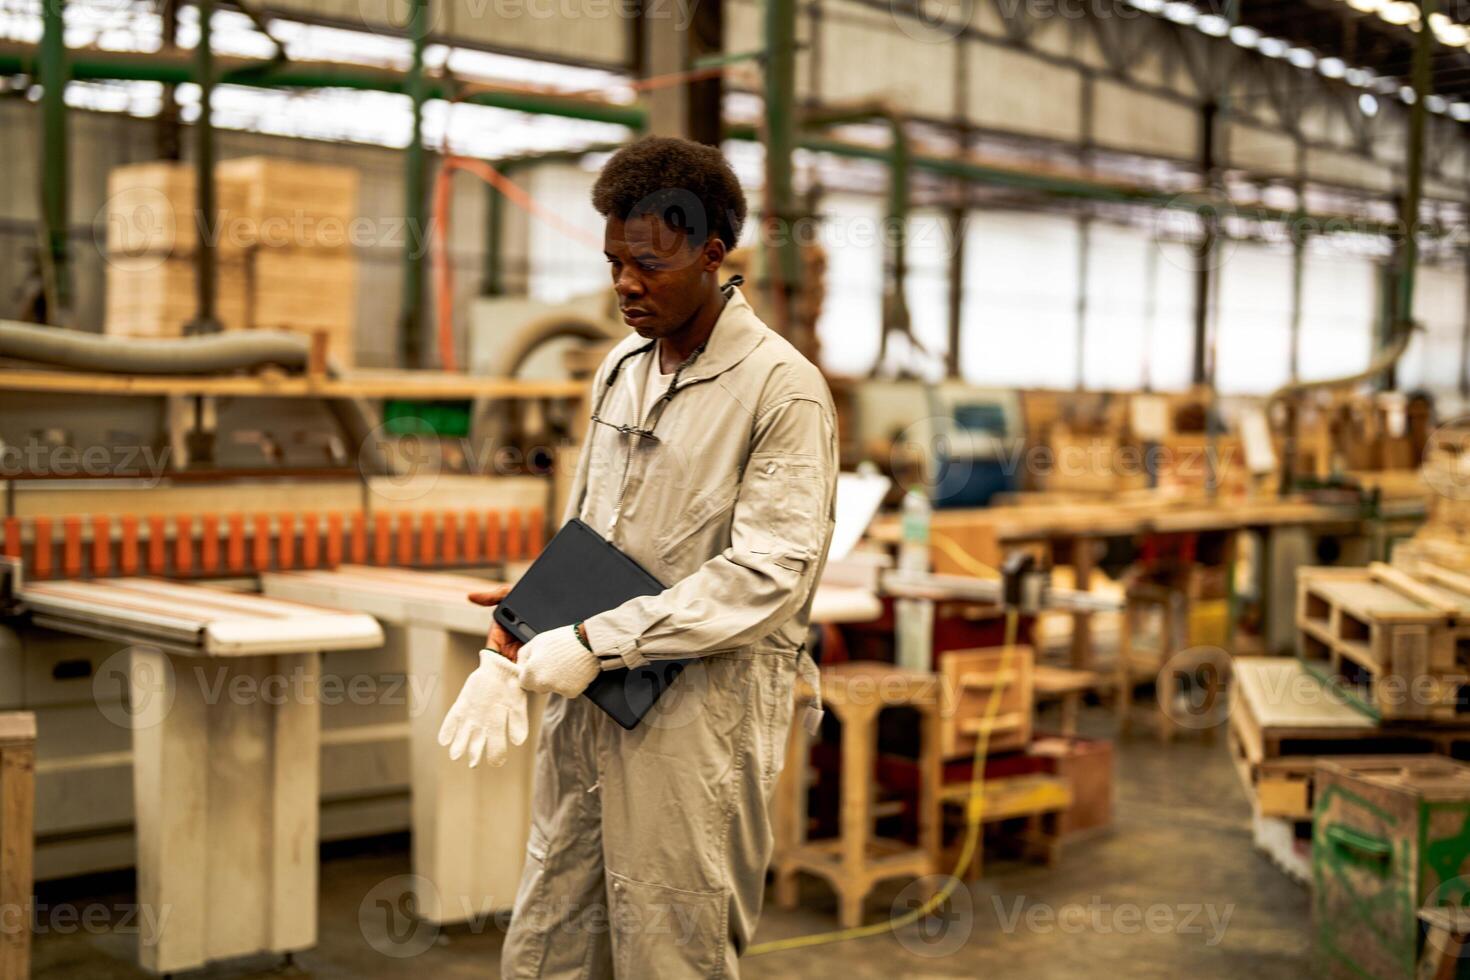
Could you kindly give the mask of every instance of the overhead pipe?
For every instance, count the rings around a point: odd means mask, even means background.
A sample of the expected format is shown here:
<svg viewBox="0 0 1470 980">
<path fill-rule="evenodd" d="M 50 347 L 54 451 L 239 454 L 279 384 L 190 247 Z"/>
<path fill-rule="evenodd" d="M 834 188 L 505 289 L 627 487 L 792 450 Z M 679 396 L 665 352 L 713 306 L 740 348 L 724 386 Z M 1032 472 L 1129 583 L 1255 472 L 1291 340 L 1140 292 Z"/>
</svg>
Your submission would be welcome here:
<svg viewBox="0 0 1470 980">
<path fill-rule="evenodd" d="M 1001 167 L 966 158 L 912 154 L 909 165 L 935 174 L 1065 198 L 1143 205 L 1199 213 L 1218 209 L 1220 202 L 1205 195 L 1176 194 L 1145 187 L 1050 173 Z M 405 94 L 405 75 L 394 71 L 334 63 L 291 62 L 288 67 L 272 69 L 269 60 L 217 59 L 217 83 L 267 88 L 337 88 Z M 642 130 L 646 114 L 641 107 L 508 87 L 479 87 L 459 101 L 517 111 L 621 125 L 634 130 Z M 166 52 L 142 55 L 85 49 L 71 52 L 71 78 L 78 80 L 138 80 L 180 85 L 197 80 L 187 58 L 172 57 Z M 796 138 L 795 145 L 806 150 L 893 165 L 891 150 L 804 133 Z M 36 74 L 36 46 L 0 43 L 0 75 Z M 1306 219 L 1328 228 L 1341 222 L 1354 231 L 1382 235 L 1395 233 L 1397 224 L 1332 215 L 1306 215 Z M 1244 218 L 1282 224 L 1302 218 L 1295 210 L 1232 205 L 1232 213 Z M 758 140 L 754 126 L 733 124 L 725 126 L 727 138 Z M 429 82 L 425 87 L 426 100 L 452 98 L 444 83 Z"/>
<path fill-rule="evenodd" d="M 309 367 L 310 339 L 299 333 L 269 330 L 233 331 L 202 336 L 168 339 L 117 337 L 0 320 L 0 357 L 33 362 L 83 372 L 161 376 L 185 376 L 225 374 L 271 365 L 298 372 Z M 323 398 L 350 444 L 358 447 L 370 472 L 392 472 L 377 438 L 371 438 L 378 423 L 376 414 L 366 399 L 349 397 Z M 340 377 L 342 372 L 330 359 L 327 367 L 329 376 Z"/>
</svg>

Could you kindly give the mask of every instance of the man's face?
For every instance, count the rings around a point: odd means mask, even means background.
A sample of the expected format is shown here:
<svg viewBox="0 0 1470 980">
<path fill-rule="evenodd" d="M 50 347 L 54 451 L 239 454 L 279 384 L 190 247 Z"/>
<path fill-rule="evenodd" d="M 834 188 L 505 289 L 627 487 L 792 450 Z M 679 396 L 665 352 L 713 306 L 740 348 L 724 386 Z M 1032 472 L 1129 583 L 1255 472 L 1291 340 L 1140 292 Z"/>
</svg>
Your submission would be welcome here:
<svg viewBox="0 0 1470 980">
<path fill-rule="evenodd" d="M 684 231 L 673 229 L 652 213 L 621 218 L 609 217 L 604 228 L 604 249 L 625 323 L 645 338 L 653 339 L 669 335 L 689 321 L 709 293 L 709 276 L 716 275 L 724 255 L 724 244 L 716 237 L 692 242 Z"/>
</svg>

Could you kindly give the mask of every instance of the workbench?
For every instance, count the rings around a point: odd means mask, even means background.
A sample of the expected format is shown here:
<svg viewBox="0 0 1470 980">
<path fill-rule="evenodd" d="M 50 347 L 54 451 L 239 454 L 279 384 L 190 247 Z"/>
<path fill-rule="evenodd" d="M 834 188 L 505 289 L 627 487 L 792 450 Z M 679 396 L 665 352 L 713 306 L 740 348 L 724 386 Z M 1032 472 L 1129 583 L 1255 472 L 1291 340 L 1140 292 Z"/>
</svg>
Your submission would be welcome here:
<svg viewBox="0 0 1470 980">
<path fill-rule="evenodd" d="M 316 945 L 317 924 L 321 698 L 318 685 L 322 652 L 372 648 L 382 644 L 382 631 L 371 617 L 210 588 L 151 579 L 124 578 L 101 582 L 47 582 L 21 588 L 17 597 L 35 625 L 122 644 L 130 698 L 109 719 L 131 730 L 138 904 L 155 912 L 139 916 L 139 958 L 144 969 L 163 974 L 196 968 L 213 961 L 262 953 L 290 953 Z"/>
<path fill-rule="evenodd" d="M 383 625 L 387 645 L 404 651 L 410 700 L 411 826 L 416 915 L 437 924 L 484 920 L 488 915 L 511 908 L 520 877 L 529 833 L 533 760 L 544 697 L 531 695 L 529 737 L 524 745 L 511 748 L 505 766 L 470 768 L 465 760 L 450 761 L 448 750 L 437 743 L 438 730 L 468 676 L 478 665 L 491 622 L 492 610 L 468 602 L 468 593 L 485 591 L 496 582 L 464 575 L 351 565 L 332 570 L 268 573 L 261 577 L 265 595 L 369 614 Z"/>
<path fill-rule="evenodd" d="M 1259 533 L 1269 542 L 1281 529 L 1306 528 L 1321 533 L 1336 530 L 1349 533 L 1361 530 L 1364 516 L 1356 505 L 1318 503 L 1298 498 L 1248 498 L 1230 499 L 1182 498 L 1150 493 L 1104 503 L 1081 502 L 1065 498 L 1054 503 L 1011 504 L 985 508 L 960 508 L 935 511 L 931 519 L 931 536 L 946 535 L 962 545 L 972 545 L 978 529 L 995 554 L 974 554 L 977 561 L 997 563 L 1006 550 L 1023 545 L 1040 545 L 1049 551 L 1071 552 L 1076 591 L 1087 592 L 1092 585 L 1096 545 L 1107 538 L 1190 533 L 1226 532 L 1230 538 L 1225 561 L 1233 565 L 1237 535 L 1245 530 Z M 1086 670 L 1094 668 L 1090 629 L 1090 610 L 1073 609 L 1072 668 Z M 1422 498 L 1408 496 L 1403 481 L 1384 484 L 1384 490 L 1393 492 L 1389 517 L 1406 520 L 1422 517 L 1425 506 Z M 1265 600 L 1274 581 L 1291 582 L 1294 565 L 1313 562 L 1304 556 L 1289 557 L 1290 569 L 1269 554 L 1263 562 L 1261 594 Z M 874 521 L 868 533 L 873 540 L 895 546 L 901 538 L 898 516 L 885 514 Z M 1268 617 L 1267 630 L 1271 630 L 1277 619 L 1288 632 L 1293 625 L 1288 615 Z M 1288 612 L 1293 600 L 1284 592 Z M 1268 631 L 1268 648 L 1281 644 L 1272 642 Z"/>
</svg>

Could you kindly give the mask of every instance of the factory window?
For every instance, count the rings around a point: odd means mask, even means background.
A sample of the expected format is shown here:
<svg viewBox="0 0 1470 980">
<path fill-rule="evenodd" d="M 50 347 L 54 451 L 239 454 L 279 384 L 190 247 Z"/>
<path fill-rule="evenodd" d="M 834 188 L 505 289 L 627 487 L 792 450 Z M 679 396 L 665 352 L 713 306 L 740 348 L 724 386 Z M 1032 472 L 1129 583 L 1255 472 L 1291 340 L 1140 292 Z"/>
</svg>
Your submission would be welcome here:
<svg viewBox="0 0 1470 980">
<path fill-rule="evenodd" d="M 1094 222 L 1089 231 L 1086 322 L 1083 337 L 1083 386 L 1089 389 L 1112 390 L 1142 389 L 1169 390 L 1186 388 L 1190 380 L 1193 300 L 1191 271 L 1194 262 L 1187 245 L 1159 241 L 1149 230 Z"/>
<path fill-rule="evenodd" d="M 948 346 L 949 302 L 949 271 L 953 253 L 953 237 L 949 220 L 943 212 L 928 210 L 912 213 L 907 223 L 905 298 L 909 309 L 912 332 L 929 357 L 914 354 L 907 362 L 914 373 L 934 382 L 945 376 L 945 356 Z"/>
<path fill-rule="evenodd" d="M 1225 241 L 1218 252 L 1216 318 L 1216 383 L 1224 394 L 1266 394 L 1289 379 L 1292 264 L 1290 250 L 1245 241 Z"/>
<path fill-rule="evenodd" d="M 606 289 L 609 285 L 608 273 L 600 246 L 603 221 L 591 206 L 590 193 L 597 174 L 576 167 L 556 164 L 538 166 L 525 184 L 541 210 L 558 215 L 564 221 L 586 232 L 585 240 L 571 237 L 566 232 L 533 215 L 524 218 L 527 235 L 527 291 L 532 298 L 552 302 L 563 302 L 575 296 Z M 514 282 L 515 270 L 506 269 L 507 275 Z"/>
<path fill-rule="evenodd" d="M 1016 212 L 972 211 L 967 222 L 964 273 L 961 372 L 965 380 L 984 385 L 1069 388 L 1076 384 L 1077 353 L 1078 225 L 1071 217 Z"/>
<path fill-rule="evenodd" d="M 1300 376 L 1304 381 L 1349 375 L 1366 369 L 1374 347 L 1375 325 L 1379 318 L 1378 268 L 1372 259 L 1339 252 L 1336 243 L 1329 239 L 1307 255 L 1304 267 L 1300 344 Z"/>
<path fill-rule="evenodd" d="M 1464 331 L 1466 319 L 1466 283 L 1464 270 L 1457 266 L 1421 266 L 1415 277 L 1414 318 L 1425 329 L 1416 333 L 1399 365 L 1397 380 L 1402 390 L 1423 388 L 1433 392 L 1438 399 L 1454 398 L 1458 390 L 1460 374 L 1468 353 L 1464 346 Z"/>
<path fill-rule="evenodd" d="M 827 251 L 826 293 L 817 327 L 823 366 L 834 375 L 867 376 L 876 362 L 880 342 L 883 277 L 883 202 L 877 198 L 845 194 L 830 194 L 821 198 L 821 242 Z"/>
</svg>

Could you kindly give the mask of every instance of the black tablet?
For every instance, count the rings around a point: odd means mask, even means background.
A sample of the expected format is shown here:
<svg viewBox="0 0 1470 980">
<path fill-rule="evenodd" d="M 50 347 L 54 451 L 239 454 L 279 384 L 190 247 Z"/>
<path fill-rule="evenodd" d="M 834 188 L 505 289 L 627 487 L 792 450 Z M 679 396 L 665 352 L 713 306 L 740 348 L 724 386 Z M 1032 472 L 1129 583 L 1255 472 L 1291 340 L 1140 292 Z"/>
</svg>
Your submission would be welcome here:
<svg viewBox="0 0 1470 980">
<path fill-rule="evenodd" d="M 665 587 L 655 577 L 579 519 L 573 519 L 561 528 L 494 611 L 494 619 L 520 642 L 529 642 L 536 634 L 585 620 L 639 596 L 659 594 Z M 636 669 L 604 670 L 584 694 L 625 729 L 633 729 L 690 660 L 657 660 Z"/>
</svg>

